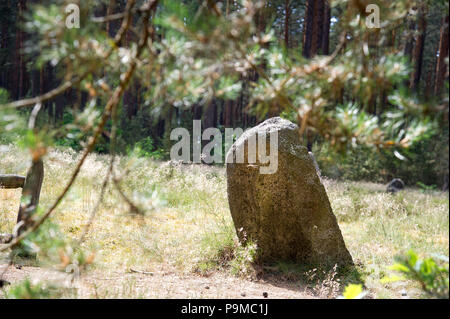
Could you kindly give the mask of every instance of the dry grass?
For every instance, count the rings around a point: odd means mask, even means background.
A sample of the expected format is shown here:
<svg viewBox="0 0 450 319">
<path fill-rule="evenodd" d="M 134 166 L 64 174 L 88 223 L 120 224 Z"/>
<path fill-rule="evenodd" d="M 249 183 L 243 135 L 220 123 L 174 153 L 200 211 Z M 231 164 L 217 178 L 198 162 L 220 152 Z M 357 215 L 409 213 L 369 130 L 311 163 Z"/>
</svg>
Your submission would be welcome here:
<svg viewBox="0 0 450 319">
<path fill-rule="evenodd" d="M 386 275 L 386 267 L 392 264 L 395 255 L 405 253 L 411 248 L 423 256 L 435 253 L 449 255 L 449 202 L 448 193 L 424 191 L 419 189 L 407 189 L 394 195 L 386 193 L 383 185 L 368 183 L 340 183 L 332 181 L 325 182 L 333 209 L 337 217 L 348 248 L 356 261 L 360 264 L 366 285 L 377 298 L 400 297 L 400 290 L 413 288 L 406 283 L 400 283 L 388 285 L 382 285 L 379 280 Z"/>
<path fill-rule="evenodd" d="M 236 251 L 227 257 L 234 261 L 234 270 L 245 267 L 245 260 L 236 262 L 237 256 L 249 256 L 248 252 L 238 247 L 227 202 L 225 172 L 223 168 L 179 165 L 142 158 L 122 157 L 120 161 L 121 172 L 128 168 L 129 172 L 122 181 L 123 188 L 146 213 L 142 216 L 131 215 L 127 206 L 114 189 L 109 188 L 106 193 L 104 203 L 96 214 L 96 218 L 83 245 L 84 249 L 95 251 L 96 257 L 92 272 L 97 274 L 120 273 L 129 273 L 130 268 L 144 270 L 148 272 L 170 272 L 180 277 L 199 273 L 217 276 L 233 276 L 220 260 L 230 249 Z M 400 290 L 406 289 L 411 297 L 418 296 L 412 283 L 382 285 L 379 280 L 386 275 L 386 267 L 392 264 L 394 256 L 411 248 L 422 254 L 438 253 L 448 255 L 449 245 L 449 199 L 447 194 L 410 189 L 395 195 L 385 194 L 383 185 L 367 183 L 354 183 L 325 180 L 325 185 L 349 250 L 359 266 L 357 272 L 374 298 L 400 297 Z M 92 154 L 88 158 L 75 185 L 51 220 L 59 225 L 60 230 L 72 238 L 80 237 L 98 197 L 103 178 L 107 170 L 108 160 L 106 156 Z M 45 160 L 45 176 L 41 198 L 41 207 L 47 208 L 64 186 L 79 155 L 69 150 L 58 150 L 50 153 Z M 0 190 L 0 232 L 11 232 L 15 222 L 20 190 Z M 28 164 L 21 159 L 28 155 L 11 146 L 0 154 L 0 173 L 25 173 Z M 102 297 L 143 297 L 134 280 L 121 282 L 124 287 L 121 294 L 107 294 L 103 283 Z M 93 292 L 83 296 L 96 297 Z M 168 296 L 163 293 L 151 296 Z M 354 274 L 346 278 L 352 281 Z"/>
</svg>

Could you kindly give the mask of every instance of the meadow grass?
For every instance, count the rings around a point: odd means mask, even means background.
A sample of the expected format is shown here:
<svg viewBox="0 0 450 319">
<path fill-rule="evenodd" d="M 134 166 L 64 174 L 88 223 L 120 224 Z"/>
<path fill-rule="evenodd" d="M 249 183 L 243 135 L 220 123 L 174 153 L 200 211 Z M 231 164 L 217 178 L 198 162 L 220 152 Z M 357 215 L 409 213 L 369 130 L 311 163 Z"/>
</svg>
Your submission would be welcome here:
<svg viewBox="0 0 450 319">
<path fill-rule="evenodd" d="M 94 270 L 105 273 L 127 271 L 131 268 L 149 271 L 160 269 L 169 269 L 179 273 L 200 273 L 223 272 L 235 276 L 246 276 L 252 273 L 250 268 L 254 247 L 242 247 L 238 243 L 228 206 L 224 168 L 200 165 L 184 165 L 168 162 L 157 162 L 150 159 L 129 156 L 119 158 L 118 175 L 124 174 L 120 183 L 124 191 L 141 209 L 144 214 L 133 214 L 114 188 L 110 186 L 82 245 L 84 249 L 95 252 Z M 324 179 L 324 184 L 347 246 L 357 265 L 356 269 L 342 278 L 342 282 L 361 282 L 374 298 L 399 298 L 401 290 L 407 290 L 410 297 L 422 296 L 413 282 L 383 284 L 380 280 L 390 273 L 386 268 L 394 262 L 394 256 L 412 249 L 422 256 L 428 256 L 433 253 L 449 255 L 449 193 L 409 188 L 394 195 L 386 193 L 384 185 L 362 182 L 344 182 Z M 58 225 L 61 232 L 74 239 L 79 238 L 87 224 L 100 192 L 102 183 L 107 171 L 109 158 L 105 155 L 91 154 L 87 159 L 74 186 L 52 217 L 52 222 Z M 49 207 L 65 185 L 80 155 L 69 149 L 59 149 L 51 152 L 45 157 L 45 174 L 40 203 L 43 210 Z M 287 263 L 279 262 L 273 269 L 291 280 L 307 282 L 312 277 L 321 279 L 311 281 L 316 290 L 321 290 L 324 282 L 336 280 L 330 272 L 311 276 L 311 269 Z M 11 232 L 15 223 L 20 194 L 20 190 L 4 190 L 0 191 L 0 232 Z M 13 146 L 2 147 L 0 155 L 0 173 L 26 174 L 28 154 Z M 329 285 L 335 296 L 335 286 Z"/>
</svg>

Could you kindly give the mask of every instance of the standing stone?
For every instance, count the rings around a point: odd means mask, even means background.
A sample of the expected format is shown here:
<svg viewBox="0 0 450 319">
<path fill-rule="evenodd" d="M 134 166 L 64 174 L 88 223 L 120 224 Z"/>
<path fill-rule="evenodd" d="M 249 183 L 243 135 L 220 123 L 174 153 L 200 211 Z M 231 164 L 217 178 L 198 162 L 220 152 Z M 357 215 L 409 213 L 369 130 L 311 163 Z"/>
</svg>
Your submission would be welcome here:
<svg viewBox="0 0 450 319">
<path fill-rule="evenodd" d="M 234 143 L 227 154 L 227 178 L 229 206 L 237 233 L 242 242 L 251 239 L 256 242 L 259 249 L 259 260 L 265 262 L 280 260 L 288 260 L 308 264 L 346 265 L 353 264 L 352 258 L 346 247 L 324 187 L 321 182 L 312 157 L 300 142 L 297 125 L 276 116 L 247 131 Z M 269 137 L 273 132 L 278 132 L 278 168 L 274 174 L 261 174 L 258 167 L 263 165 L 257 159 L 256 163 L 248 163 L 248 142 L 260 134 L 265 134 Z M 244 149 L 244 163 L 235 163 L 237 150 Z M 269 138 L 266 138 L 266 150 L 269 151 Z"/>
</svg>

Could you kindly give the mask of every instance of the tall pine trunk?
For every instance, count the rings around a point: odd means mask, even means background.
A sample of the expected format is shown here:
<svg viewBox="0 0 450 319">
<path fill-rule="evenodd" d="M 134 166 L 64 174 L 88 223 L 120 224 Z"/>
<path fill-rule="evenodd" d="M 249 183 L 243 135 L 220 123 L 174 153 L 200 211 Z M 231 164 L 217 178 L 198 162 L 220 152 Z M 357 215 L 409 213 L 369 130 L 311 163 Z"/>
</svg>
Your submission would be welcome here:
<svg viewBox="0 0 450 319">
<path fill-rule="evenodd" d="M 410 62 L 412 58 L 412 54 L 414 46 L 414 35 L 413 35 L 415 28 L 415 24 L 413 21 L 409 21 L 408 24 L 406 32 L 406 39 L 404 49 L 404 54 L 407 58 L 409 62 Z"/>
<path fill-rule="evenodd" d="M 285 15 L 284 36 L 284 40 L 286 48 L 290 47 L 289 46 L 289 29 L 290 11 L 290 0 L 285 0 Z"/>
<path fill-rule="evenodd" d="M 445 60 L 449 54 L 449 16 L 447 15 L 443 20 L 440 32 L 439 53 L 437 60 L 436 70 L 436 74 L 434 88 L 434 94 L 439 95 L 442 91 L 443 87 L 445 78 L 447 73 L 447 66 Z"/>
<path fill-rule="evenodd" d="M 303 37 L 302 41 L 303 49 L 302 53 L 304 57 L 311 58 L 318 54 L 323 54 L 325 55 L 329 54 L 329 36 L 331 20 L 331 10 L 327 1 L 323 0 L 306 0 L 306 8 L 303 29 Z"/>
<path fill-rule="evenodd" d="M 18 17 L 16 25 L 15 58 L 15 72 L 12 73 L 13 79 L 12 83 L 14 83 L 15 87 L 13 87 L 13 98 L 18 99 L 25 96 L 25 83 L 26 70 L 23 53 L 24 35 L 20 25 L 24 13 L 26 9 L 26 0 L 18 0 L 17 3 L 17 17 Z"/>
<path fill-rule="evenodd" d="M 312 40 L 311 45 L 311 49 L 310 56 L 312 57 L 318 54 L 320 48 L 322 44 L 323 26 L 324 10 L 324 0 L 316 0 L 315 2 L 315 6 L 313 16 Z"/>
<path fill-rule="evenodd" d="M 321 51 L 322 55 L 329 55 L 329 41 L 331 22 L 331 9 L 328 0 L 325 1 L 323 24 L 323 30 L 321 47 Z"/>
<path fill-rule="evenodd" d="M 419 85 L 422 72 L 422 67 L 424 47 L 425 41 L 427 22 L 426 23 L 425 12 L 426 12 L 425 7 L 419 8 L 417 26 L 418 24 L 417 33 L 415 37 L 415 41 L 412 59 L 413 71 L 411 75 L 410 84 L 410 89 L 417 89 Z"/>
<path fill-rule="evenodd" d="M 302 53 L 305 58 L 310 58 L 311 56 L 312 37 L 313 33 L 313 24 L 314 20 L 313 19 L 315 7 L 315 0 L 307 0 L 306 3 L 306 7 L 304 21 L 303 30 L 302 49 Z"/>
</svg>

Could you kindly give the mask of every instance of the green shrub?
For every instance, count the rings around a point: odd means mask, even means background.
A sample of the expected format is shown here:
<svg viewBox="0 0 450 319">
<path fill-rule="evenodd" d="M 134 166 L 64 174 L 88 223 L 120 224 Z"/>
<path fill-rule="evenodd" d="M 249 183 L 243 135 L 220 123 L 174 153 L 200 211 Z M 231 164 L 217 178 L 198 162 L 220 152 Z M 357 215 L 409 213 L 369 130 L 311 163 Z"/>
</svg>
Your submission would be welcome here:
<svg viewBox="0 0 450 319">
<path fill-rule="evenodd" d="M 197 265 L 197 271 L 204 273 L 222 268 L 228 269 L 234 275 L 245 277 L 253 275 L 253 270 L 252 266 L 257 255 L 257 244 L 248 239 L 244 246 L 234 235 L 234 230 L 232 226 L 228 227 L 224 227 L 223 231 L 219 233 L 214 233 L 208 234 L 203 238 L 202 243 L 204 254 L 202 259 Z"/>
<path fill-rule="evenodd" d="M 396 264 L 390 267 L 390 269 L 400 272 L 404 277 L 404 278 L 413 280 L 419 283 L 423 291 L 430 297 L 448 299 L 449 297 L 449 260 L 447 256 L 436 255 L 432 257 L 421 259 L 418 256 L 414 251 L 410 250 L 405 256 L 400 256 L 396 257 Z M 399 279 L 403 278 L 394 278 Z"/>
<path fill-rule="evenodd" d="M 313 151 L 323 176 L 329 177 L 334 179 L 358 181 L 363 180 L 381 183 L 386 183 L 395 178 L 400 178 L 409 186 L 419 185 L 422 189 L 432 187 L 432 185 L 443 186 L 445 177 L 449 174 L 448 162 L 448 129 L 442 136 L 435 135 L 425 140 L 420 141 L 414 144 L 408 149 L 403 150 L 406 160 L 401 160 L 396 157 L 394 153 L 388 150 L 379 150 L 379 151 L 362 146 L 358 146 L 348 149 L 345 154 L 335 153 L 327 142 L 321 142 L 314 144 Z"/>
<path fill-rule="evenodd" d="M 136 143 L 134 147 L 133 152 L 135 154 L 139 157 L 148 157 L 153 158 L 158 160 L 164 158 L 166 154 L 165 154 L 164 150 L 160 149 L 158 149 L 155 145 L 154 140 L 149 136 L 142 139 Z"/>
</svg>

